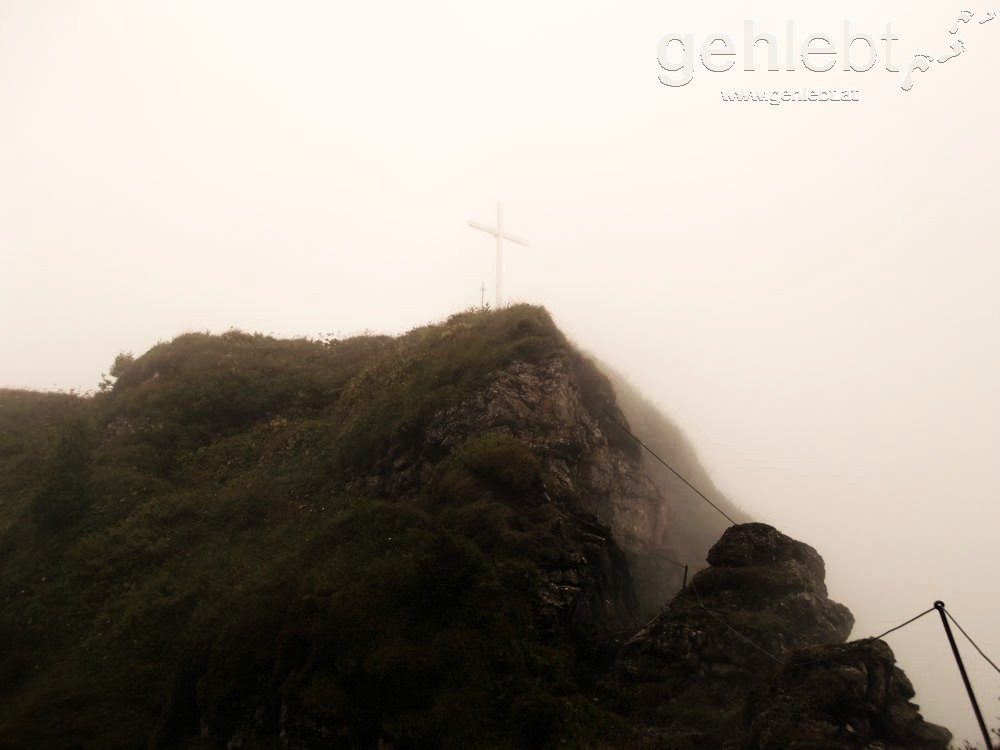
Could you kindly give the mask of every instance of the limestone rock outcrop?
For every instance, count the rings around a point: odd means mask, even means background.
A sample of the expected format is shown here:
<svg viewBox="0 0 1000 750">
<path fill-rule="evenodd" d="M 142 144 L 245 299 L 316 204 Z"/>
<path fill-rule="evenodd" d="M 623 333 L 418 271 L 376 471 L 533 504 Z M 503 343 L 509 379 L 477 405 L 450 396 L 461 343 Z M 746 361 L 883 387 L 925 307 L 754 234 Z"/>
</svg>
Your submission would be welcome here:
<svg viewBox="0 0 1000 750">
<path fill-rule="evenodd" d="M 781 665 L 784 657 L 794 649 L 821 644 L 842 643 L 849 634 L 854 620 L 847 608 L 827 598 L 823 560 L 813 548 L 792 539 L 765 524 L 751 523 L 730 527 L 708 554 L 709 567 L 696 573 L 689 585 L 656 617 L 624 644 L 610 679 L 606 683 L 608 699 L 636 717 L 650 735 L 668 747 L 717 747 L 739 733 L 748 696 Z"/>
<path fill-rule="evenodd" d="M 580 383 L 581 368 L 561 355 L 540 363 L 521 362 L 497 373 L 490 384 L 464 402 L 437 416 L 427 430 L 425 452 L 432 454 L 467 436 L 498 429 L 507 430 L 528 446 L 541 462 L 546 480 L 546 490 L 555 501 L 570 505 L 570 510 L 589 516 L 608 528 L 615 543 L 625 553 L 642 613 L 654 612 L 679 587 L 676 572 L 658 563 L 657 558 L 669 553 L 669 504 L 644 471 L 638 446 L 613 423 L 626 421 L 612 399 L 586 398 L 587 383 Z"/>
<path fill-rule="evenodd" d="M 669 503 L 644 469 L 640 447 L 619 426 L 627 422 L 615 403 L 612 387 L 593 364 L 566 350 L 538 361 L 518 361 L 495 371 L 481 389 L 433 414 L 417 443 L 399 446 L 399 452 L 389 451 L 378 472 L 357 485 L 358 490 L 389 496 L 399 496 L 414 492 L 431 479 L 436 462 L 464 441 L 479 435 L 499 432 L 510 435 L 526 446 L 540 462 L 547 498 L 572 514 L 604 526 L 611 540 L 625 554 L 641 617 L 651 616 L 681 585 L 679 570 L 662 564 L 663 557 L 671 557 Z"/>
<path fill-rule="evenodd" d="M 734 750 L 945 750 L 952 737 L 946 729 L 924 722 L 911 700 L 915 692 L 885 642 L 868 639 L 844 644 L 854 622 L 848 608 L 827 598 L 824 563 L 815 549 L 759 522 L 730 527 L 708 553 L 708 564 L 662 612 L 625 643 L 604 687 L 604 699 L 634 720 L 640 731 L 639 747 L 685 749 L 712 747 Z"/>
</svg>

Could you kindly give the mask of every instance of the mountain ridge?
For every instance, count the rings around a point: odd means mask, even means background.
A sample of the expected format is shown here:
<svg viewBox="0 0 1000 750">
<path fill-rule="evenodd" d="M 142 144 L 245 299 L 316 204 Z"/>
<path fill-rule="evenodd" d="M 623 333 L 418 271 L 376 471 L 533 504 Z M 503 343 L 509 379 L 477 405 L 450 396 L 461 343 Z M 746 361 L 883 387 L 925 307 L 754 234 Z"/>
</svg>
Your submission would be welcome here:
<svg viewBox="0 0 1000 750">
<path fill-rule="evenodd" d="M 649 738 L 628 706 L 600 699 L 627 640 L 681 591 L 680 563 L 699 562 L 727 524 L 647 457 L 622 427 L 637 424 L 643 440 L 740 518 L 740 511 L 718 495 L 677 427 L 570 344 L 542 308 L 520 305 L 498 311 L 468 311 L 397 337 L 367 336 L 338 341 L 279 340 L 253 333 L 185 334 L 136 358 L 119 357 L 102 392 L 89 398 L 18 391 L 0 391 L 0 634 L 12 646 L 0 660 L 0 747 L 272 748 L 645 747 Z M 700 726 L 666 708 L 658 743 Z M 729 739 L 747 730 L 727 711 Z"/>
</svg>

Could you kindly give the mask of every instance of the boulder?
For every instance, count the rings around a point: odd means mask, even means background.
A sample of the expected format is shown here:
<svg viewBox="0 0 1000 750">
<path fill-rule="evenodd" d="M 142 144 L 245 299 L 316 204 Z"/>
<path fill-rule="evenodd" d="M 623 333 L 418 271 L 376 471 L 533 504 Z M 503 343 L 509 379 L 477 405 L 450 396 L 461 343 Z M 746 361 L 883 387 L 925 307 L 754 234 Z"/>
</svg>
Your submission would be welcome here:
<svg viewBox="0 0 1000 750">
<path fill-rule="evenodd" d="M 914 695 L 913 686 L 896 665 L 892 651 L 883 640 L 867 639 L 840 645 L 816 646 L 795 651 L 776 675 L 762 698 L 753 705 L 745 750 L 784 750 L 788 748 L 826 750 L 946 750 L 953 736 L 947 729 L 924 721 L 917 706 L 909 701 Z"/>
<path fill-rule="evenodd" d="M 812 547 L 797 541 L 762 523 L 749 523 L 730 527 L 706 556 L 710 566 L 698 572 L 690 583 L 663 611 L 625 643 L 605 684 L 607 700 L 642 724 L 662 747 L 722 747 L 740 735 L 746 720 L 745 708 L 750 695 L 765 686 L 790 652 L 803 647 L 844 643 L 853 625 L 853 616 L 844 606 L 827 598 L 823 560 Z"/>
</svg>

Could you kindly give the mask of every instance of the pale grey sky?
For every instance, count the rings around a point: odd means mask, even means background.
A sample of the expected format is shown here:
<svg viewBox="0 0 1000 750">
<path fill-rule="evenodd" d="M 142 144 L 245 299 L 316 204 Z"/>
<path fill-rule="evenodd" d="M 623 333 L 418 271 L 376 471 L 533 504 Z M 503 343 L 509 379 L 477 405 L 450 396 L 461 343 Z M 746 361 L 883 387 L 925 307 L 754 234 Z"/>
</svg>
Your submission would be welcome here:
<svg viewBox="0 0 1000 750">
<path fill-rule="evenodd" d="M 816 546 L 827 560 L 831 593 L 856 612 L 858 637 L 880 632 L 942 599 L 991 655 L 1000 655 L 999 566 L 991 537 L 1000 519 L 1000 408 L 998 119 L 1000 20 L 997 0 L 931 7 L 901 0 L 829 3 L 728 0 L 717 2 L 335 2 L 61 2 L 2 0 L 0 18 L 0 386 L 91 389 L 120 350 L 143 351 L 184 331 L 241 328 L 284 336 L 405 330 L 479 303 L 481 283 L 493 289 L 493 243 L 466 221 L 494 222 L 496 200 L 504 200 L 506 228 L 533 245 L 507 248 L 505 286 L 509 299 L 545 304 L 571 337 L 629 377 L 687 431 L 718 484 L 747 511 Z M 890 638 L 928 716 L 973 739 L 975 729 L 938 623 L 928 618 Z M 658 82 L 657 43 L 666 34 L 691 34 L 695 46 L 717 31 L 732 36 L 737 53 L 732 71 L 711 74 L 695 55 L 690 84 L 674 88 Z M 786 20 L 793 21 L 793 51 L 813 33 L 829 34 L 838 50 L 832 72 L 786 71 Z M 803 89 L 857 90 L 857 102 L 724 102 L 720 91 Z M 777 38 L 782 71 L 769 73 L 762 44 L 752 73 L 743 71 L 742 19 Z M 843 23 L 874 38 L 879 56 L 868 72 L 843 72 Z M 1000 679 L 967 651 L 988 716 L 999 715 Z M 918 74 L 908 93 L 899 87 L 914 55 L 945 56 L 959 38 L 965 51 Z M 892 23 L 894 73 L 887 71 L 881 34 Z M 850 59 L 863 68 L 866 45 L 857 42 Z M 962 9 L 977 15 L 949 34 Z"/>
</svg>

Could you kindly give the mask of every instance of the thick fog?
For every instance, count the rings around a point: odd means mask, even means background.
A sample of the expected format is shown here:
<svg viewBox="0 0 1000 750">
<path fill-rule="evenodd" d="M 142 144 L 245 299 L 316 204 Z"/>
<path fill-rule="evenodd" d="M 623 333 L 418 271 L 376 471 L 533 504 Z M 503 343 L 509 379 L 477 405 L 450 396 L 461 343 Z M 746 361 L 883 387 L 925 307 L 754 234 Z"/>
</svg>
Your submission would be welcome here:
<svg viewBox="0 0 1000 750">
<path fill-rule="evenodd" d="M 505 246 L 506 300 L 544 304 L 574 341 L 622 372 L 685 429 L 720 488 L 749 513 L 816 547 L 826 559 L 831 594 L 854 610 L 857 637 L 880 633 L 941 600 L 990 656 L 1000 655 L 1000 608 L 997 603 L 1000 447 L 1000 208 L 998 122 L 1000 7 L 994 0 L 928 4 L 889 0 L 839 2 L 461 2 L 60 2 L 5 0 L 0 9 L 0 387 L 93 390 L 120 350 L 137 354 L 184 331 L 238 328 L 284 336 L 402 331 L 493 299 L 495 243 L 466 222 L 496 223 L 496 201 L 504 200 L 504 229 L 531 243 Z M 887 638 L 915 685 L 926 717 L 975 740 L 976 728 L 936 614 Z M 988 718 L 1000 725 L 1000 677 L 962 644 Z M 743 20 L 775 38 L 773 72 L 766 39 L 747 62 Z M 768 101 L 724 101 L 723 91 L 763 91 Z M 807 101 L 810 88 L 842 101 Z"/>
</svg>

